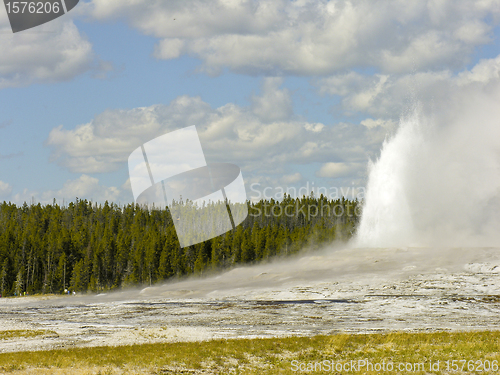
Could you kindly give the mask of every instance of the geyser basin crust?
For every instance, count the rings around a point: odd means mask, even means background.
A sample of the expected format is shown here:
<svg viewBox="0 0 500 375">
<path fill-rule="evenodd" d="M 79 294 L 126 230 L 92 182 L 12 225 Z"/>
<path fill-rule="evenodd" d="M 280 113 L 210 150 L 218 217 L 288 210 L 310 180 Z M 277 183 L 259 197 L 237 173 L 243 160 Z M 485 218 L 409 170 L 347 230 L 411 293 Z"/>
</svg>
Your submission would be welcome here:
<svg viewBox="0 0 500 375">
<path fill-rule="evenodd" d="M 51 331 L 51 335 L 2 340 L 1 351 L 37 350 L 61 347 L 115 345 L 151 342 L 192 341 L 216 338 L 259 337 L 326 334 L 340 332 L 374 332 L 400 330 L 446 330 L 489 329 L 500 326 L 500 248 L 406 248 L 382 248 L 378 249 L 342 249 L 308 255 L 298 259 L 259 266 L 234 269 L 223 274 L 204 279 L 192 279 L 139 290 L 84 297 L 30 298 L 12 298 L 0 300 L 1 330 L 22 329 Z"/>
</svg>

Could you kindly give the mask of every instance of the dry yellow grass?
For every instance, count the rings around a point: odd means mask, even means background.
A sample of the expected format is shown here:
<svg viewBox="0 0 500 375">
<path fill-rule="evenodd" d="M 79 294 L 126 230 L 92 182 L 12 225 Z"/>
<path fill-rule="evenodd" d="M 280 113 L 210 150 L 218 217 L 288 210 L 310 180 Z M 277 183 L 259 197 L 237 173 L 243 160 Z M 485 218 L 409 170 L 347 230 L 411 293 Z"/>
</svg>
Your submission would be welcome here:
<svg viewBox="0 0 500 375">
<path fill-rule="evenodd" d="M 0 331 L 0 341 L 15 338 L 30 338 L 40 336 L 46 336 L 57 335 L 55 332 L 47 330 L 7 330 L 3 331 Z"/>
<path fill-rule="evenodd" d="M 465 371 L 446 371 L 445 361 L 462 360 L 486 361 L 500 361 L 500 332 L 487 331 L 483 332 L 392 333 L 384 334 L 342 334 L 327 336 L 260 339 L 218 340 L 203 342 L 154 344 L 108 347 L 80 348 L 34 352 L 0 353 L 0 372 L 14 374 L 200 374 L 296 374 L 292 367 L 293 359 L 298 363 L 313 363 L 328 360 L 343 362 L 367 360 L 374 364 L 383 362 L 402 363 L 426 363 L 425 371 L 412 372 L 413 374 L 470 373 L 465 366 Z M 429 363 L 434 363 L 441 360 L 440 371 L 427 372 Z M 342 371 L 342 373 L 397 373 L 399 372 L 369 371 L 364 369 L 355 371 Z M 481 373 L 498 373 L 498 371 L 483 372 Z M 306 373 L 325 373 L 319 371 Z"/>
</svg>

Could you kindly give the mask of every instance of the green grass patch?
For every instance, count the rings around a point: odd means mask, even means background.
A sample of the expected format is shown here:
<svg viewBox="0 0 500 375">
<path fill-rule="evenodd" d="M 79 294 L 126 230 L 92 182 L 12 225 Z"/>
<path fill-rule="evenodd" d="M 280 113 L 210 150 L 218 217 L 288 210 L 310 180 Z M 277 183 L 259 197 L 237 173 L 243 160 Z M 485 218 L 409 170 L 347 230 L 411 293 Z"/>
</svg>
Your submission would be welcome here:
<svg viewBox="0 0 500 375">
<path fill-rule="evenodd" d="M 410 371 L 414 374 L 446 374 L 475 373 L 461 363 L 452 361 L 474 360 L 475 370 L 480 363 L 497 361 L 500 367 L 500 332 L 484 331 L 482 332 L 462 332 L 363 334 L 341 334 L 326 336 L 255 339 L 216 340 L 203 342 L 150 344 L 110 347 L 78 348 L 62 350 L 8 353 L 0 354 L 0 372 L 40 374 L 79 373 L 124 374 L 129 373 L 166 374 L 296 374 L 301 372 L 293 371 L 292 362 L 308 364 L 327 360 L 344 363 L 352 361 L 366 360 L 372 363 L 393 363 L 395 367 L 400 363 L 424 364 L 424 371 Z M 352 371 L 313 371 L 301 373 L 351 373 L 369 374 L 392 373 L 410 373 L 406 371 L 379 371 L 359 368 Z M 429 371 L 429 365 L 440 361 L 439 371 Z M 458 366 L 459 371 L 451 371 L 453 362 Z M 481 373 L 499 373 L 499 371 L 481 371 Z M 446 361 L 449 363 L 447 372 Z"/>
</svg>

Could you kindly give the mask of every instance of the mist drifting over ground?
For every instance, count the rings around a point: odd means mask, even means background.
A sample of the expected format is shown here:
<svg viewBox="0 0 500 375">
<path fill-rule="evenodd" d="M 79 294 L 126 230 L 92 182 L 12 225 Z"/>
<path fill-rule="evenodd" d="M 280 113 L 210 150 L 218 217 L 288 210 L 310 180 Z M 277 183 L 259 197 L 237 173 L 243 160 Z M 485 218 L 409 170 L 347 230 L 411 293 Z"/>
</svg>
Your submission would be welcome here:
<svg viewBox="0 0 500 375">
<path fill-rule="evenodd" d="M 379 160 L 369 165 L 369 174 L 364 210 L 354 243 L 361 247 L 418 246 L 498 246 L 500 237 L 500 84 L 498 80 L 488 85 L 474 82 L 467 85 L 443 88 L 430 100 L 419 102 L 411 112 L 401 118 L 399 128 L 394 136 L 384 143 Z"/>
</svg>

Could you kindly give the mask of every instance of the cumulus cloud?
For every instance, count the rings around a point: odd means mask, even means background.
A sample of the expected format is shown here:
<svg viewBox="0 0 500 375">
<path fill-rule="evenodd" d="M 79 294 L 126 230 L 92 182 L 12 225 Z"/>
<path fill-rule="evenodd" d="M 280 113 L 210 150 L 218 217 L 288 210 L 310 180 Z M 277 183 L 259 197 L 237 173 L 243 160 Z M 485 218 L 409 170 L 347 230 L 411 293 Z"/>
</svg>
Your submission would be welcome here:
<svg viewBox="0 0 500 375">
<path fill-rule="evenodd" d="M 73 172 L 82 173 L 100 173 L 113 171 L 124 167 L 131 152 L 142 144 L 165 133 L 192 125 L 196 125 L 207 162 L 232 162 L 244 169 L 246 178 L 256 175 L 262 178 L 267 175 L 279 183 L 298 183 L 302 178 L 295 166 L 328 162 L 365 163 L 368 158 L 376 156 L 386 133 L 385 129 L 380 126 L 371 128 L 358 124 L 339 123 L 331 124 L 310 123 L 291 112 L 288 90 L 277 88 L 280 80 L 264 79 L 261 96 L 253 96 L 248 107 L 229 104 L 214 109 L 198 97 L 180 96 L 168 104 L 124 110 L 108 110 L 98 115 L 90 122 L 69 130 L 61 126 L 52 129 L 45 143 L 51 150 L 51 160 Z M 264 103 L 267 98 L 274 102 L 278 115 L 273 116 Z"/>
<path fill-rule="evenodd" d="M 288 175 L 284 175 L 281 180 L 282 180 L 283 183 L 288 184 L 293 184 L 298 182 L 302 180 L 302 175 L 298 172 L 293 174 Z"/>
<path fill-rule="evenodd" d="M 476 2 L 465 0 L 420 0 L 411 2 L 387 0 L 374 2 L 369 0 L 349 1 L 304 0 L 300 1 L 272 0 L 218 0 L 214 1 L 198 0 L 179 1 L 141 0 L 95 0 L 81 8 L 95 19 L 104 20 L 121 18 L 143 33 L 160 39 L 154 52 L 156 58 L 171 59 L 186 54 L 200 58 L 206 71 L 216 74 L 226 67 L 240 73 L 251 74 L 263 73 L 273 75 L 277 73 L 304 75 L 327 75 L 354 67 L 375 67 L 384 73 L 402 73 L 422 69 L 438 70 L 444 67 L 459 68 L 466 64 L 475 47 L 491 41 L 492 26 L 500 20 L 500 6 L 497 0 Z"/>
<path fill-rule="evenodd" d="M 372 128 L 380 126 L 389 130 L 395 129 L 397 125 L 395 121 L 390 120 L 376 119 L 368 118 L 360 122 L 360 124 L 365 126 L 368 128 Z"/>
<path fill-rule="evenodd" d="M 72 130 L 67 130 L 61 125 L 51 131 L 45 144 L 53 149 L 51 159 L 73 172 L 82 173 L 96 173 L 114 171 L 126 160 L 131 152 L 145 142 L 166 132 L 198 123 L 207 121 L 206 117 L 211 114 L 210 107 L 199 98 L 192 98 L 182 95 L 168 105 L 156 105 L 149 107 L 142 107 L 129 110 L 108 110 L 100 114 L 89 123 L 80 125 Z"/>
<path fill-rule="evenodd" d="M 325 127 L 325 125 L 321 123 L 309 123 L 305 125 L 305 129 L 312 132 L 316 132 L 317 133 L 322 131 Z"/>
<path fill-rule="evenodd" d="M 12 186 L 6 182 L 0 181 L 0 198 L 6 199 L 4 198 L 9 197 L 12 191 Z"/>
<path fill-rule="evenodd" d="M 461 86 L 476 82 L 485 83 L 491 80 L 500 78 L 500 55 L 495 58 L 489 59 L 484 59 L 474 66 L 470 71 L 466 70 L 458 74 L 456 81 L 457 84 Z"/>
<path fill-rule="evenodd" d="M 36 203 L 51 204 L 55 198 L 58 203 L 74 201 L 76 198 L 92 200 L 94 202 L 116 202 L 120 201 L 128 204 L 133 199 L 129 193 L 123 191 L 116 187 L 107 187 L 100 184 L 98 179 L 84 174 L 78 178 L 73 180 L 67 180 L 61 189 L 57 190 L 50 190 L 41 192 L 37 191 L 32 191 L 25 189 L 21 192 L 17 193 L 12 196 L 11 201 L 17 204 L 22 204 L 25 202 L 30 202 L 34 199 Z"/>
<path fill-rule="evenodd" d="M 293 112 L 292 100 L 287 89 L 278 90 L 284 80 L 281 78 L 265 78 L 262 85 L 262 94 L 259 96 L 254 95 L 251 99 L 252 103 L 252 112 L 259 117 L 262 121 L 269 122 L 280 120 L 285 120 L 289 118 Z"/>
<path fill-rule="evenodd" d="M 334 178 L 345 177 L 353 174 L 359 166 L 347 163 L 343 163 L 341 162 L 337 163 L 333 162 L 329 162 L 322 165 L 320 169 L 317 173 L 317 176 L 322 177 Z"/>
<path fill-rule="evenodd" d="M 29 31 L 12 34 L 5 11 L 0 13 L 0 88 L 25 86 L 34 83 L 47 83 L 70 80 L 76 76 L 91 70 L 98 72 L 104 68 L 109 69 L 109 64 L 99 64 L 92 50 L 91 44 L 85 37 L 81 35 L 77 28 L 71 20 L 56 19 L 45 26 L 41 26 L 37 32 Z M 44 32 L 43 27 L 48 29 Z"/>
<path fill-rule="evenodd" d="M 376 118 L 364 120 L 362 124 L 369 127 L 378 126 L 383 126 L 389 129 L 416 101 L 434 103 L 435 108 L 447 102 L 452 93 L 470 85 L 485 85 L 500 78 L 500 55 L 499 57 L 479 61 L 472 69 L 454 73 L 448 69 L 432 72 L 419 72 L 411 74 L 376 75 L 365 75 L 353 72 L 346 74 L 337 75 L 318 80 L 316 83 L 321 94 L 341 96 L 341 102 L 340 109 L 349 115 L 362 113 Z"/>
</svg>

